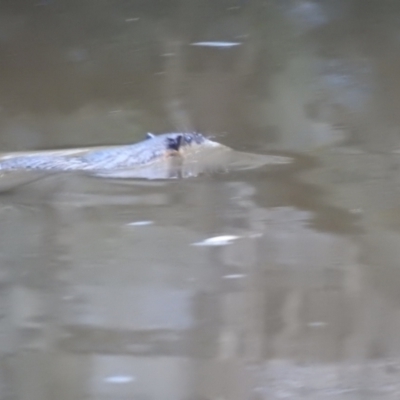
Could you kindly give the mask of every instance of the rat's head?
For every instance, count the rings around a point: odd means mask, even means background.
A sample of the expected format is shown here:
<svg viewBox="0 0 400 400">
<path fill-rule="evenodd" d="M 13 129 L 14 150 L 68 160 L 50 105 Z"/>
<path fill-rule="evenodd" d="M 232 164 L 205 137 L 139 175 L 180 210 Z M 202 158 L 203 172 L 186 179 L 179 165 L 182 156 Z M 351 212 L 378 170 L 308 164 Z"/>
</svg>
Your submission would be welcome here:
<svg viewBox="0 0 400 400">
<path fill-rule="evenodd" d="M 166 133 L 159 135 L 155 135 L 151 133 L 147 133 L 146 138 L 150 141 L 155 141 L 155 143 L 163 143 L 168 150 L 176 151 L 181 153 L 199 150 L 204 148 L 217 147 L 223 146 L 216 142 L 210 140 L 200 133 L 195 132 L 185 133 L 178 133 Z"/>
<path fill-rule="evenodd" d="M 195 149 L 196 147 L 203 146 L 211 146 L 213 147 L 218 145 L 218 143 L 211 141 L 201 134 L 199 133 L 172 133 L 168 134 L 166 139 L 168 148 L 172 150 L 183 151 L 191 149 Z"/>
</svg>

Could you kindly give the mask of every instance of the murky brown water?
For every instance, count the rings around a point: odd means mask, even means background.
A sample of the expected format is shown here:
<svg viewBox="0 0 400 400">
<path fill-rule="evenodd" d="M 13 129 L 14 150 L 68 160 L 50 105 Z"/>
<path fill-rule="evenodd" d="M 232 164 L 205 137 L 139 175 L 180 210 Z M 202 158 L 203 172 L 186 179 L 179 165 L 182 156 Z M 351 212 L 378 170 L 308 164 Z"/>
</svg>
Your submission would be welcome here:
<svg viewBox="0 0 400 400">
<path fill-rule="evenodd" d="M 0 143 L 2 152 L 76 146 L 133 143 L 147 132 L 198 130 L 239 151 L 290 156 L 292 164 L 210 173 L 194 178 L 169 181 L 120 181 L 69 175 L 52 175 L 0 194 L 0 400 L 114 400 L 375 399 L 392 400 L 400 398 L 400 151 L 399 123 L 400 5 L 393 1 L 326 0 L 126 1 L 13 0 L 0 2 Z"/>
</svg>

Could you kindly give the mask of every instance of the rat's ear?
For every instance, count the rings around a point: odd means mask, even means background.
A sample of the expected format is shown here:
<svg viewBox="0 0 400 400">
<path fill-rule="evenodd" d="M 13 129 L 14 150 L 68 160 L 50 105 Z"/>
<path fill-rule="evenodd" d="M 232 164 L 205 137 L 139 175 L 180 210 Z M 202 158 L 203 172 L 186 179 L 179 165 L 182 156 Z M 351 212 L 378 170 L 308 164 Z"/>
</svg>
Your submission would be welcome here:
<svg viewBox="0 0 400 400">
<path fill-rule="evenodd" d="M 167 140 L 167 148 L 170 150 L 180 151 L 179 150 L 181 146 L 183 136 L 181 135 L 178 136 L 174 138 L 172 137 L 168 137 Z"/>
<path fill-rule="evenodd" d="M 152 133 L 148 132 L 146 135 L 146 139 L 150 139 L 155 138 L 155 135 Z"/>
</svg>

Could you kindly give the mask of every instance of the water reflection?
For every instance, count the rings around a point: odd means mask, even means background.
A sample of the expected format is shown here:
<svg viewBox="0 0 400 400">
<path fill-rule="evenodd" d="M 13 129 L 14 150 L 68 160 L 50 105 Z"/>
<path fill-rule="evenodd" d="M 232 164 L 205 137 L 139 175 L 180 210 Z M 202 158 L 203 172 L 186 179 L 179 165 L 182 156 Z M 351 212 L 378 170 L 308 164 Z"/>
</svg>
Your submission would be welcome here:
<svg viewBox="0 0 400 400">
<path fill-rule="evenodd" d="M 273 207 L 255 202 L 256 186 L 236 179 L 231 175 L 220 180 L 178 181 L 173 184 L 134 185 L 136 201 L 115 202 L 110 192 L 100 205 L 59 201 L 63 186 L 48 205 L 17 205 L 27 193 L 12 192 L 13 206 L 3 199 L 14 214 L 3 213 L 2 226 L 7 226 L 2 254 L 9 256 L 5 266 L 5 286 L 14 311 L 6 310 L 8 320 L 18 339 L 13 356 L 24 365 L 54 365 L 54 385 L 69 398 L 74 393 L 81 397 L 100 398 L 144 395 L 150 398 L 185 398 L 196 395 L 214 398 L 241 393 L 241 399 L 251 389 L 243 382 L 256 379 L 249 365 L 271 359 L 316 360 L 337 360 L 344 350 L 340 335 L 351 336 L 351 305 L 355 294 L 349 284 L 360 272 L 348 267 L 355 263 L 356 249 L 345 239 L 333 233 L 316 232 L 308 226 L 315 217 L 313 212 L 300 210 L 293 206 Z M 225 241 L 226 246 L 196 247 L 206 235 L 213 244 Z M 261 182 L 275 192 L 273 174 L 267 173 Z M 29 389 L 29 399 L 46 398 L 41 384 L 36 393 Z M 11 279 L 8 265 L 11 261 L 18 266 Z M 35 231 L 37 240 L 32 243 L 28 227 Z M 71 369 L 75 372 L 65 380 L 63 371 Z M 338 313 L 344 305 L 350 314 Z M 35 379 L 42 383 L 44 370 Z M 11 252 L 12 244 L 23 251 Z M 23 225 L 25 236 L 18 233 Z M 27 395 L 16 391 L 21 398 Z M 134 194 L 126 194 L 131 201 Z M 42 238 L 36 233 L 43 230 Z"/>
</svg>

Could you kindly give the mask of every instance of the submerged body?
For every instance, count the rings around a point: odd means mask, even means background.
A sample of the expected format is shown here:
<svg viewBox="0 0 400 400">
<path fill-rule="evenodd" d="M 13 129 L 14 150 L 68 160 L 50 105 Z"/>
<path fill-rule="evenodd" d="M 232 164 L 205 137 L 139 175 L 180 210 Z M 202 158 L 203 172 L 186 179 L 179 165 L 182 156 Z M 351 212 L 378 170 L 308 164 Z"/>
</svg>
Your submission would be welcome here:
<svg viewBox="0 0 400 400">
<path fill-rule="evenodd" d="M 156 136 L 148 133 L 147 139 L 136 144 L 115 146 L 25 152 L 0 154 L 0 193 L 46 177 L 55 173 L 74 172 L 73 176 L 82 174 L 96 177 L 122 180 L 139 179 L 159 180 L 194 177 L 206 173 L 220 171 L 251 169 L 266 165 L 286 164 L 291 161 L 286 157 L 261 155 L 235 151 L 228 147 L 210 140 L 198 133 L 167 133 Z"/>
<path fill-rule="evenodd" d="M 125 170 L 146 167 L 155 163 L 166 161 L 173 157 L 184 157 L 201 149 L 213 147 L 226 147 L 207 139 L 199 133 L 168 133 L 156 136 L 151 134 L 147 134 L 147 140 L 131 145 L 84 149 L 33 152 L 29 153 L 15 153 L 0 157 L 0 171 L 26 171 L 30 170 L 37 171 L 90 171 L 95 172 Z"/>
</svg>

